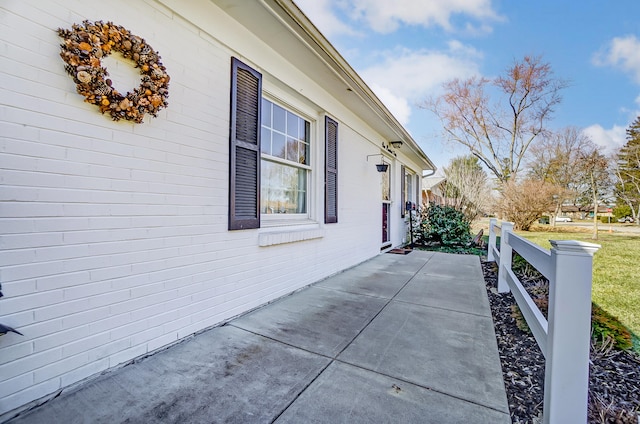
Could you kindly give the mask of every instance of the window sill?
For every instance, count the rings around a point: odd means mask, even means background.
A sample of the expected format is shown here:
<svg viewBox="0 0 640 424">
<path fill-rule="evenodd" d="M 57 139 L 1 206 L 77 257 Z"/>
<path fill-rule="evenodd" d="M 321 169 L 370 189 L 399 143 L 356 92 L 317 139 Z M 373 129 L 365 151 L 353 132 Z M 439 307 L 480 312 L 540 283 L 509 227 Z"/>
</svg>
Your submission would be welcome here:
<svg viewBox="0 0 640 424">
<path fill-rule="evenodd" d="M 271 222 L 272 228 L 267 227 L 263 227 L 259 235 L 259 246 L 268 246 L 302 241 L 316 239 L 324 237 L 324 230 L 315 222 L 311 223 L 307 221 L 306 223 L 296 222 L 285 223 L 281 222 Z"/>
</svg>

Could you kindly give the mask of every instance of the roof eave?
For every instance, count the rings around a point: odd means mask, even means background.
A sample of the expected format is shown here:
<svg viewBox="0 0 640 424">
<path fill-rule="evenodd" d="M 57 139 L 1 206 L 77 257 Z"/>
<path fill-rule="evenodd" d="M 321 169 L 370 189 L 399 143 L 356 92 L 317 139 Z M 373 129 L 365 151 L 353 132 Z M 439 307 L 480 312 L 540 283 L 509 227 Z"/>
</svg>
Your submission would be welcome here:
<svg viewBox="0 0 640 424">
<path fill-rule="evenodd" d="M 397 135 L 397 139 L 402 141 L 418 159 L 422 160 L 425 169 L 436 170 L 437 168 L 408 132 L 357 73 L 295 3 L 291 0 L 262 0 L 267 5 L 275 4 L 298 24 L 299 31 L 303 32 L 297 36 L 303 38 L 309 37 L 314 43 L 306 43 L 321 57 L 325 58 L 325 63 L 333 69 L 344 81 L 353 92 L 391 129 L 393 133 Z M 270 7 L 276 12 L 276 8 Z"/>
</svg>

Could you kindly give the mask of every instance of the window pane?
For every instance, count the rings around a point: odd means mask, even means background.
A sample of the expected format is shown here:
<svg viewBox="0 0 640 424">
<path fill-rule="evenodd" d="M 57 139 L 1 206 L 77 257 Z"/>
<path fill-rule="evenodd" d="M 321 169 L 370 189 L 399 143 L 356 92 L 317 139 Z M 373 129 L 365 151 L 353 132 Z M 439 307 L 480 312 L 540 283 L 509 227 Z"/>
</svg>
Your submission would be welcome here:
<svg viewBox="0 0 640 424">
<path fill-rule="evenodd" d="M 270 154 L 271 150 L 271 132 L 268 128 L 262 127 L 261 130 L 261 152 L 264 153 Z"/>
<path fill-rule="evenodd" d="M 286 159 L 289 160 L 293 162 L 299 163 L 298 150 L 298 141 L 294 139 L 290 138 L 287 140 Z"/>
<path fill-rule="evenodd" d="M 300 138 L 299 132 L 298 129 L 299 125 L 298 122 L 300 119 L 294 114 L 290 112 L 287 112 L 287 135 L 296 139 Z"/>
<path fill-rule="evenodd" d="M 266 214 L 299 213 L 307 213 L 306 200 L 307 172 L 306 170 L 264 160 L 262 160 L 261 167 L 261 213 Z"/>
<path fill-rule="evenodd" d="M 274 132 L 272 134 L 272 142 L 271 155 L 285 159 L 285 135 L 280 133 Z"/>
<path fill-rule="evenodd" d="M 277 105 L 272 104 L 273 110 L 273 117 L 272 128 L 285 134 L 286 128 L 286 113 L 285 109 Z"/>
<path fill-rule="evenodd" d="M 271 109 L 272 103 L 264 99 L 262 99 L 261 106 L 262 104 L 262 108 L 261 115 L 262 113 L 261 124 L 264 126 L 271 127 Z"/>
<path fill-rule="evenodd" d="M 298 122 L 298 126 L 299 126 L 298 130 L 299 138 L 304 141 L 307 142 L 309 141 L 309 122 L 306 121 L 302 119 L 301 118 Z"/>
<path fill-rule="evenodd" d="M 308 144 L 304 143 L 300 143 L 299 146 L 299 152 L 298 150 L 299 158 L 299 163 L 307 165 L 308 163 Z"/>
<path fill-rule="evenodd" d="M 300 144 L 299 149 L 299 159 L 300 157 L 299 163 L 309 165 L 309 147 L 310 127 L 310 123 L 301 119 L 300 122 L 301 140 L 304 142 Z"/>
</svg>

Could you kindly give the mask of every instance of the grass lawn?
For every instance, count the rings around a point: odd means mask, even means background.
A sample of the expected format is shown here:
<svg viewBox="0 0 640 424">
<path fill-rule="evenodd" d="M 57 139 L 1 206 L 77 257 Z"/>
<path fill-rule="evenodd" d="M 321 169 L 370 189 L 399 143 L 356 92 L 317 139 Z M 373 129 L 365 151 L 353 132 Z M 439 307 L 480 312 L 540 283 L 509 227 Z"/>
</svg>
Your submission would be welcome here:
<svg viewBox="0 0 640 424">
<path fill-rule="evenodd" d="M 576 240 L 600 244 L 601 248 L 594 256 L 593 282 L 592 297 L 593 301 L 610 313 L 614 315 L 636 335 L 640 337 L 640 235 L 600 232 L 598 240 L 591 240 L 591 233 L 577 232 L 519 231 L 518 234 L 547 249 L 551 247 L 549 240 Z"/>
</svg>

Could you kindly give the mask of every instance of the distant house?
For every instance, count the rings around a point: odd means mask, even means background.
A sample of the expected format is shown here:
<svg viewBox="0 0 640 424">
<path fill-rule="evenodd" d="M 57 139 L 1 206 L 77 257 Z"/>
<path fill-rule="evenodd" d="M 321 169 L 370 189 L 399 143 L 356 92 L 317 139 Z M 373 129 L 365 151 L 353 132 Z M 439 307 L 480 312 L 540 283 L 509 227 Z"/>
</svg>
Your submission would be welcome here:
<svg viewBox="0 0 640 424">
<path fill-rule="evenodd" d="M 561 208 L 562 216 L 568 216 L 574 219 L 586 219 L 593 216 L 593 206 L 588 205 L 584 206 L 582 205 L 578 205 L 564 204 Z M 598 205 L 597 216 L 612 216 L 611 209 L 609 206 L 603 205 L 602 206 Z"/>
<path fill-rule="evenodd" d="M 372 91 L 291 0 L 237 1 L 233 0 L 63 1 L 24 0 L 3 5 L 2 57 L 1 170 L 1 270 L 0 322 L 24 333 L 0 336 L 0 421 L 34 401 L 53 394 L 70 385 L 158 349 L 372 257 L 406 241 L 405 202 L 419 202 L 422 172 L 436 167 Z M 128 120 L 111 121 L 109 113 L 138 113 L 126 102 L 116 105 L 99 100 L 99 107 L 84 101 L 68 71 L 89 82 L 92 78 L 62 62 L 58 28 L 68 28 L 85 20 L 112 22 L 143 38 L 159 55 L 170 79 L 168 105 L 139 124 Z M 102 60 L 119 92 L 133 91 L 141 77 L 130 79 L 132 66 L 114 56 Z M 388 163 L 387 172 L 378 172 L 375 164 Z M 143 89 L 140 96 L 153 97 Z"/>
<path fill-rule="evenodd" d="M 446 179 L 444 176 L 428 176 L 422 178 L 422 203 L 426 204 L 446 205 L 446 200 L 445 191 Z"/>
</svg>

